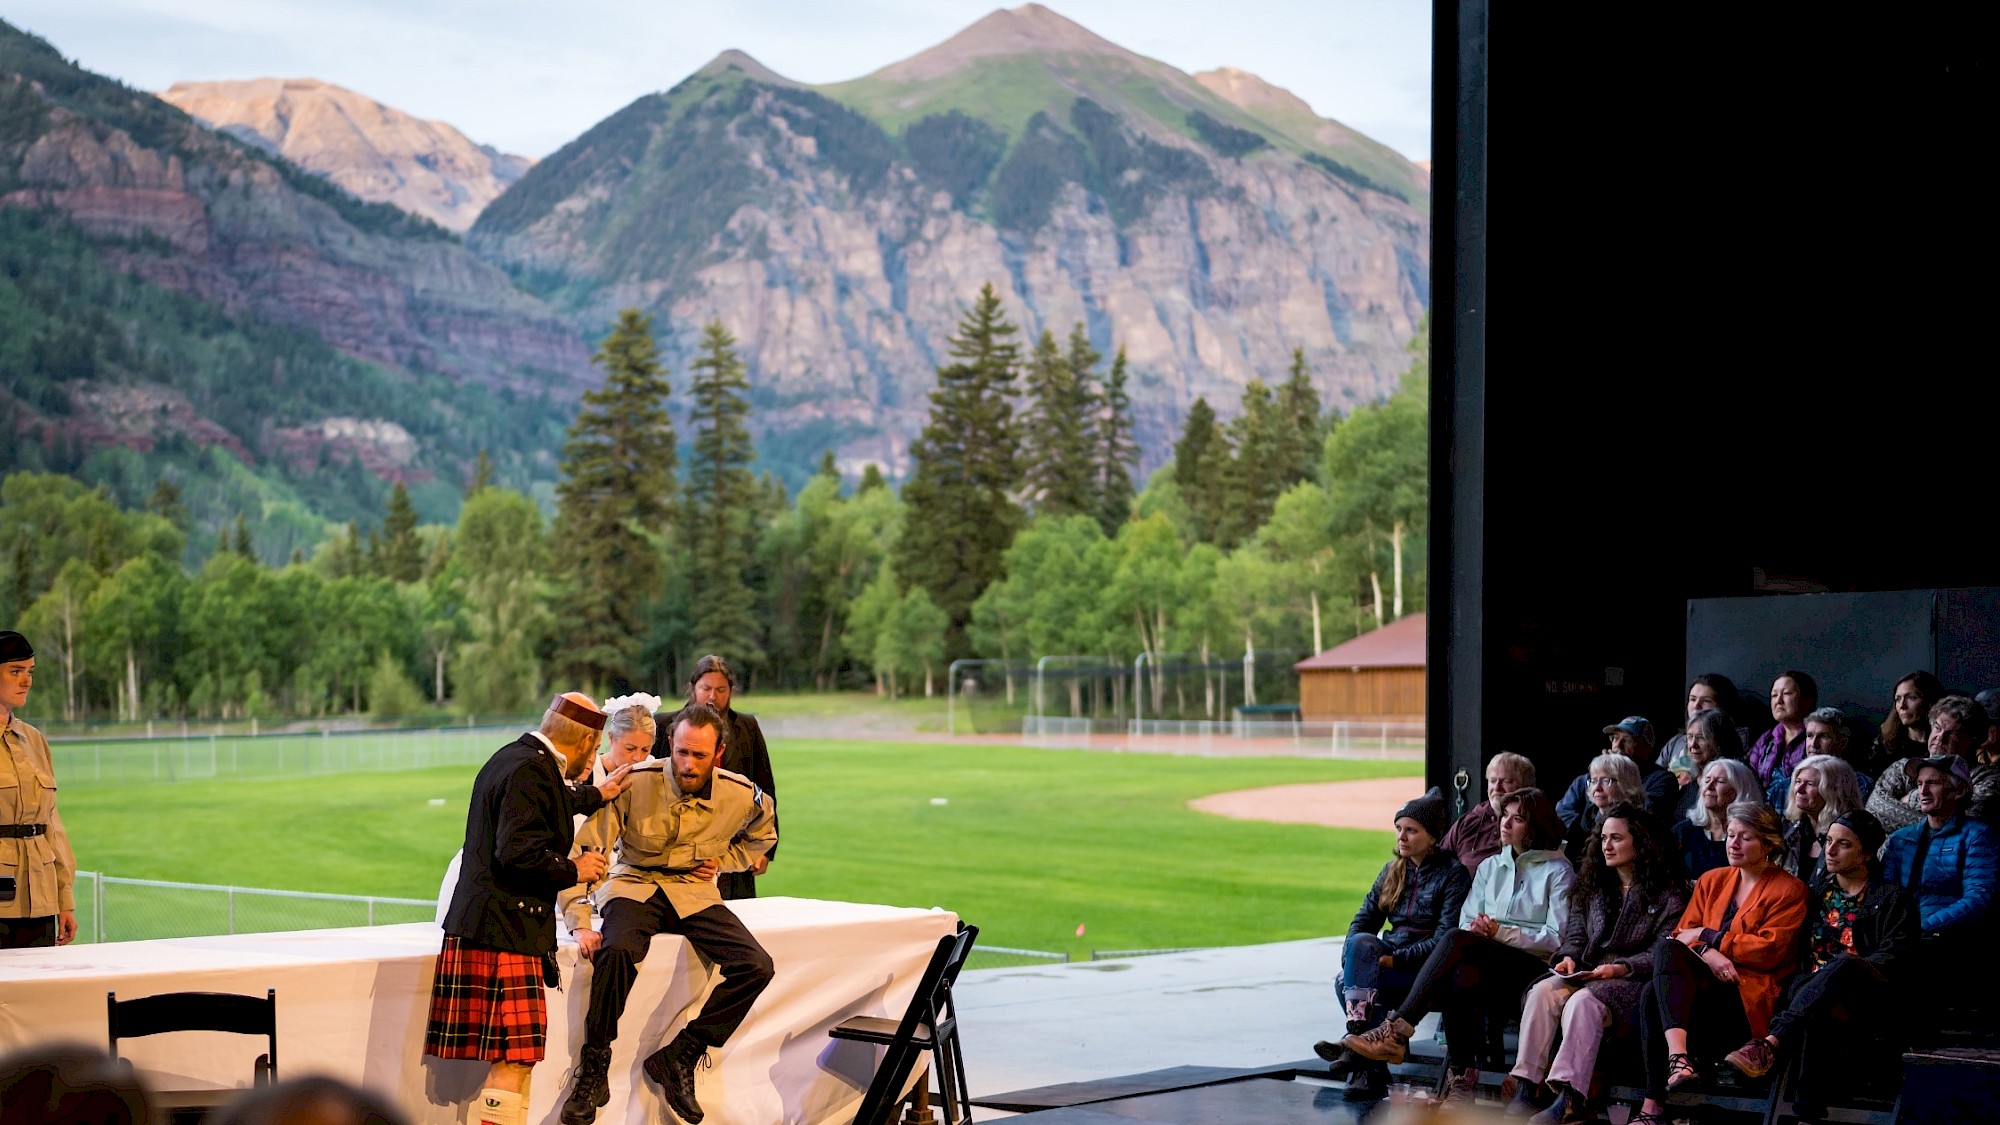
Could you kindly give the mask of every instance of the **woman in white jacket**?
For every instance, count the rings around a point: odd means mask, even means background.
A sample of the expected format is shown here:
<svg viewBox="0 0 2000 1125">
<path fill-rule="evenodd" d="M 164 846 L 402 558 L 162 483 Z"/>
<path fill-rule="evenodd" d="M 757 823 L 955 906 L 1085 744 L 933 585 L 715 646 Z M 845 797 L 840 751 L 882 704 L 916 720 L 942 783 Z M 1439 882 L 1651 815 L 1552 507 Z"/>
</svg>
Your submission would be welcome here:
<svg viewBox="0 0 2000 1125">
<path fill-rule="evenodd" d="M 1574 870 L 1561 851 L 1563 827 L 1549 796 L 1530 787 L 1506 795 L 1500 815 L 1501 851 L 1480 864 L 1455 929 L 1436 948 L 1422 967 L 1401 1008 L 1374 1029 L 1347 1037 L 1342 1045 L 1364 1058 L 1390 1063 L 1404 1061 L 1415 1025 L 1434 1009 L 1441 1012 L 1447 1041 L 1446 1098 L 1470 1097 L 1478 1078 L 1476 1060 L 1487 1016 L 1508 1019 L 1519 1011 L 1523 989 L 1548 971 L 1548 958 L 1557 950 L 1568 913 Z"/>
</svg>

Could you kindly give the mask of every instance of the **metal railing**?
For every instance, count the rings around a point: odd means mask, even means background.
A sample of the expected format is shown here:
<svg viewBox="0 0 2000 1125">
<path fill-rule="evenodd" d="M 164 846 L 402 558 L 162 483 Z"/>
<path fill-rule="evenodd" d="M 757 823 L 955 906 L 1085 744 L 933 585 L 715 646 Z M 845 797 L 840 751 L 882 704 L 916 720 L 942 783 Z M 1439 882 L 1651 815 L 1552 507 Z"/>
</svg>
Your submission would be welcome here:
<svg viewBox="0 0 2000 1125">
<path fill-rule="evenodd" d="M 436 900 L 307 892 L 123 878 L 79 870 L 75 886 L 79 943 L 381 925 L 433 920 Z"/>
<path fill-rule="evenodd" d="M 335 731 L 300 734 L 216 734 L 157 738 L 131 737 L 64 739 L 49 743 L 57 775 L 64 783 L 176 781 L 182 778 L 271 777 L 420 769 L 448 765 L 482 765 L 508 734 L 518 732 L 511 727 L 494 727 Z"/>
</svg>

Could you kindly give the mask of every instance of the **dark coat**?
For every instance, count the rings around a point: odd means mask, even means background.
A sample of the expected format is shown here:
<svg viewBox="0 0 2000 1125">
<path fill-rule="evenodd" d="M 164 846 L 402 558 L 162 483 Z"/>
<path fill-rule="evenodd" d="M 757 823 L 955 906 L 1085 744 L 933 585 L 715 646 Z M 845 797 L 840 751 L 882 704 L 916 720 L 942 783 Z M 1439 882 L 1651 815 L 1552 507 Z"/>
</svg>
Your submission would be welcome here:
<svg viewBox="0 0 2000 1125">
<path fill-rule="evenodd" d="M 755 716 L 735 711 L 733 707 L 723 712 L 731 727 L 725 743 L 720 767 L 751 779 L 763 792 L 775 797 L 775 780 L 767 745 Z M 751 872 L 723 872 L 718 878 L 718 885 L 725 900 L 756 898 L 755 877 Z M 663 758 L 671 755 L 671 739 L 663 737 L 657 740 L 652 755 Z M 671 731 L 681 715 L 678 709 L 658 724 L 661 731 Z M 765 858 L 775 859 L 776 845 L 772 846 Z M 774 815 L 774 831 L 778 825 Z"/>
<path fill-rule="evenodd" d="M 1878 869 L 1872 871 L 1852 927 L 1856 955 L 1867 961 L 1893 982 L 1912 962 L 1922 937 L 1921 919 L 1915 895 L 1886 877 Z M 1802 975 L 1813 970 L 1810 946 L 1812 929 L 1818 912 L 1823 908 L 1823 897 L 1834 878 L 1822 871 L 1812 886 L 1807 925 L 1800 944 L 1804 952 L 1801 963 Z"/>
<path fill-rule="evenodd" d="M 1380 905 L 1383 884 L 1390 871 L 1408 860 L 1394 859 L 1382 869 L 1350 924 L 1349 937 L 1378 934 L 1391 951 L 1396 968 L 1410 970 L 1420 967 L 1438 943 L 1441 935 L 1455 927 L 1471 886 L 1471 876 L 1450 849 L 1436 848 L 1407 880 L 1393 911 L 1384 911 Z M 1386 923 L 1390 928 L 1387 933 L 1381 933 Z"/>
<path fill-rule="evenodd" d="M 575 815 L 593 813 L 604 804 L 596 787 L 569 787 L 552 752 L 533 734 L 526 734 L 496 752 L 480 770 L 474 781 L 459 876 L 443 931 L 479 947 L 536 956 L 552 953 L 556 947 L 555 904 L 558 893 L 578 883 L 576 866 L 570 859 Z"/>
<path fill-rule="evenodd" d="M 1561 944 L 1550 964 L 1572 957 L 1581 969 L 1612 963 L 1625 965 L 1629 974 L 1622 978 L 1589 982 L 1586 986 L 1612 1013 L 1616 1029 L 1621 1030 L 1635 1024 L 1643 987 L 1653 977 L 1653 949 L 1660 937 L 1671 933 L 1687 907 L 1688 896 L 1684 888 L 1677 886 L 1653 895 L 1637 887 L 1619 905 L 1613 893 L 1593 893 L 1583 905 L 1574 904 L 1566 921 Z"/>
</svg>

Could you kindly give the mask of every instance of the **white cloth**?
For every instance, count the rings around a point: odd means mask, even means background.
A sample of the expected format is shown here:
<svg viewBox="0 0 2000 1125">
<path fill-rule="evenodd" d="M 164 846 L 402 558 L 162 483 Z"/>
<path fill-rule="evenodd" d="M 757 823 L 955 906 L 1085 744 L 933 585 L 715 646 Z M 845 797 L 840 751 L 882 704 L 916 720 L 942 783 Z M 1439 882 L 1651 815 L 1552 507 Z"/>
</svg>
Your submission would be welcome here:
<svg viewBox="0 0 2000 1125">
<path fill-rule="evenodd" d="M 277 992 L 280 1078 L 322 1072 L 377 1091 L 393 1099 L 415 1122 L 449 1124 L 484 1084 L 486 1063 L 425 1059 L 421 1052 L 441 931 L 433 924 L 0 950 L 0 1051 L 59 1041 L 104 1043 L 106 990 L 126 999 L 172 991 Z M 850 1122 L 871 1077 L 880 1049 L 828 1039 L 827 1029 L 853 1015 L 900 1017 L 939 938 L 955 931 L 956 916 L 947 912 L 790 898 L 760 898 L 730 904 L 774 959 L 777 974 L 740 1029 L 696 1078 L 708 1125 Z M 651 1125 L 669 1118 L 656 1088 L 644 1078 L 639 1064 L 694 1014 L 715 976 L 677 935 L 659 935 L 646 958 L 620 1026 L 610 1073 L 611 1103 L 597 1116 L 598 1125 Z M 248 1084 L 261 1040 L 197 1031 L 121 1042 L 121 1052 L 156 1090 L 183 1090 Z M 564 991 L 548 993 L 548 1056 L 535 1070 L 528 1120 L 552 1123 L 566 1091 L 562 1079 L 580 1053 L 589 977 L 572 943 L 558 947 Z"/>
<path fill-rule="evenodd" d="M 1482 912 L 1500 924 L 1494 938 L 1509 946 L 1546 957 L 1559 949 L 1562 929 L 1569 912 L 1568 894 L 1576 873 L 1560 850 L 1530 850 L 1515 856 L 1512 848 L 1503 845 L 1499 852 L 1483 861 L 1474 875 L 1471 888 L 1461 910 L 1459 926 L 1466 929 Z"/>
</svg>

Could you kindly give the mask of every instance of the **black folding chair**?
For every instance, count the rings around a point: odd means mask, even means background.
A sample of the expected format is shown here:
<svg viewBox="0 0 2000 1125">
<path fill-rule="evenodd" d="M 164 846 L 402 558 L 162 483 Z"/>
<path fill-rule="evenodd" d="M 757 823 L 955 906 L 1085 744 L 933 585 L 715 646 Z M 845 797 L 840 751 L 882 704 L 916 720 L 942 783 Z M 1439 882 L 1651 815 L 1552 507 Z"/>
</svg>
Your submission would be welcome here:
<svg viewBox="0 0 2000 1125">
<path fill-rule="evenodd" d="M 885 1045 L 887 1049 L 854 1120 L 854 1125 L 892 1125 L 900 1094 L 924 1051 L 930 1051 L 946 1125 L 972 1121 L 971 1106 L 951 990 L 976 940 L 978 927 L 961 924 L 957 934 L 940 939 L 908 1008 L 899 1022 L 881 1017 L 852 1017 L 828 1031 L 832 1038 Z"/>
<path fill-rule="evenodd" d="M 254 1062 L 253 1085 L 262 1087 L 275 1081 L 277 1051 L 275 989 L 270 989 L 264 998 L 225 993 L 178 992 L 120 1001 L 114 992 L 107 993 L 109 1041 L 110 1053 L 117 1058 L 120 1040 L 181 1031 L 215 1031 L 266 1037 L 267 1051 Z M 195 1091 L 162 1091 L 154 1101 L 166 1108 L 187 1107 L 217 1104 L 235 1092 L 231 1089 Z"/>
</svg>

